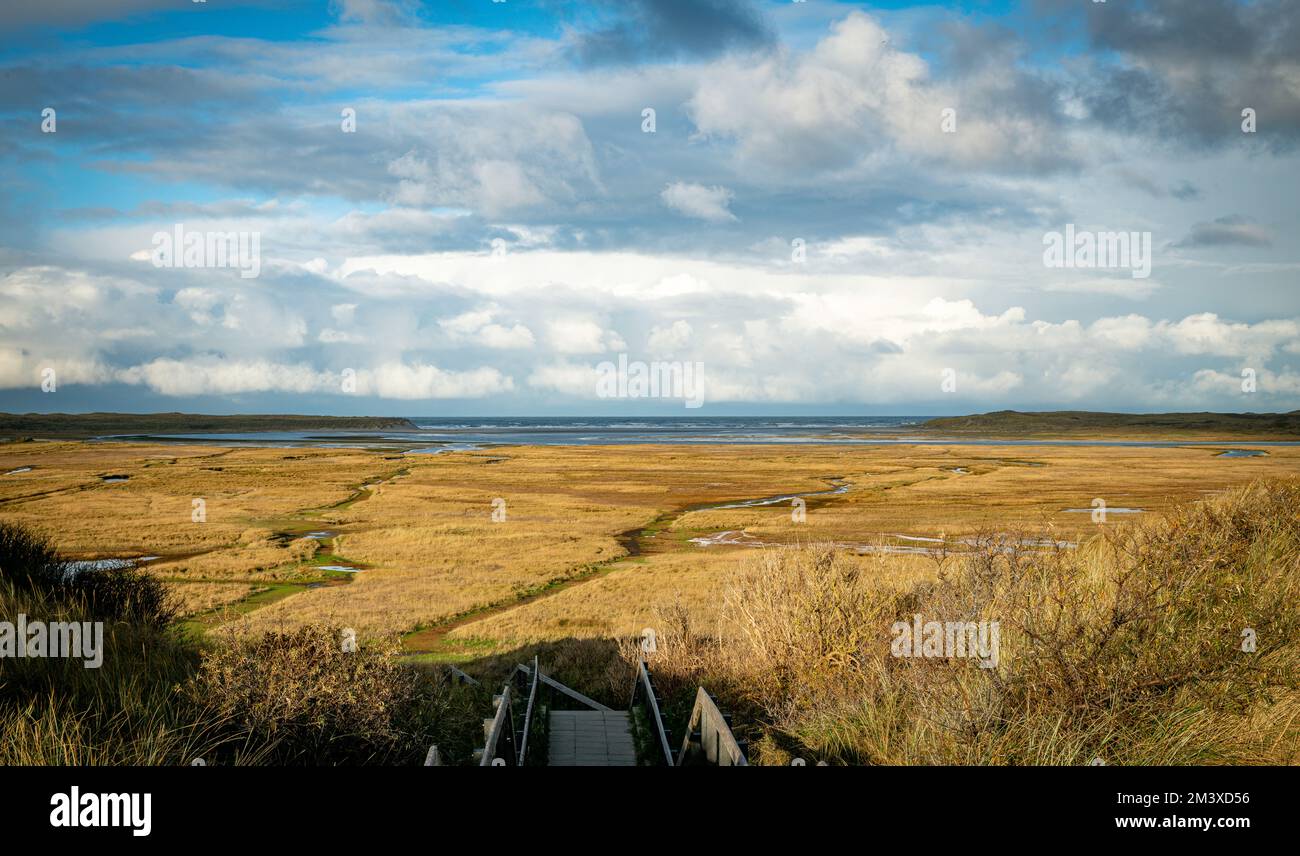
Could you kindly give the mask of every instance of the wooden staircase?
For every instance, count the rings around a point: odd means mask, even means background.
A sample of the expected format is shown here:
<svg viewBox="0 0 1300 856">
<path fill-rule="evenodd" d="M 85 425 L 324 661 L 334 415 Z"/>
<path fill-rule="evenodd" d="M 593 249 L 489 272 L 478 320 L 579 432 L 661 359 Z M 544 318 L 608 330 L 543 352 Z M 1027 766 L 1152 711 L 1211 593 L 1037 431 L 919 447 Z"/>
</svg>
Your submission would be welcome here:
<svg viewBox="0 0 1300 856">
<path fill-rule="evenodd" d="M 494 716 L 484 721 L 485 747 L 475 752 L 478 766 L 747 766 L 746 745 L 732 734 L 729 718 L 719 710 L 709 693 L 700 686 L 679 748 L 675 753 L 646 661 L 639 661 L 629 711 L 616 711 L 543 674 L 535 657 L 532 666 L 518 664 L 494 702 Z M 431 748 L 425 765 L 439 765 L 437 746 Z M 640 756 L 634 731 L 644 731 Z M 474 680 L 461 672 L 463 679 Z"/>
</svg>

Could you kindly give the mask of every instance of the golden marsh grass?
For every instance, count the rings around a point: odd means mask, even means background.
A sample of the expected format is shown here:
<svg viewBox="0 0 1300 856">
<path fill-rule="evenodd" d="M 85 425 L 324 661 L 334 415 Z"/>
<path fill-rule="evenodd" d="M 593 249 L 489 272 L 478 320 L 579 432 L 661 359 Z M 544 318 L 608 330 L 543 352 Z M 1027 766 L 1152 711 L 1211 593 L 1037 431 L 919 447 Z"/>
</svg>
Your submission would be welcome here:
<svg viewBox="0 0 1300 856">
<path fill-rule="evenodd" d="M 233 602 L 261 583 L 319 579 L 320 552 L 365 566 L 349 584 L 307 588 L 247 614 L 237 626 L 254 630 L 286 629 L 326 620 L 372 635 L 410 632 L 482 610 L 478 620 L 463 621 L 446 638 L 501 648 L 538 640 L 634 634 L 650 620 L 654 603 L 676 598 L 706 618 L 718 611 L 720 579 L 752 550 L 742 546 L 698 546 L 689 539 L 735 530 L 761 543 L 899 544 L 896 536 L 951 538 L 986 530 L 1042 529 L 1075 542 L 1098 531 L 1087 513 L 1064 513 L 1102 498 L 1109 506 L 1161 510 L 1261 478 L 1300 473 L 1300 449 L 1272 446 L 1265 457 L 1216 459 L 1217 447 L 920 446 L 707 446 L 523 447 L 426 455 L 344 449 L 270 449 L 131 443 L 50 442 L 0 445 L 0 472 L 31 466 L 31 471 L 0 477 L 0 515 L 50 536 L 64 553 L 81 558 L 158 555 L 147 568 L 172 582 L 191 612 Z M 915 555 L 849 556 L 875 578 L 902 583 L 935 574 L 935 562 Z M 847 483 L 844 494 L 808 497 L 806 522 L 793 522 L 790 503 L 721 509 L 699 507 L 826 489 Z M 195 498 L 206 502 L 206 523 L 190 519 Z M 492 521 L 493 499 L 505 500 L 505 522 Z M 332 533 L 333 538 L 305 539 L 311 530 Z M 127 475 L 127 481 L 106 484 L 103 475 Z"/>
</svg>

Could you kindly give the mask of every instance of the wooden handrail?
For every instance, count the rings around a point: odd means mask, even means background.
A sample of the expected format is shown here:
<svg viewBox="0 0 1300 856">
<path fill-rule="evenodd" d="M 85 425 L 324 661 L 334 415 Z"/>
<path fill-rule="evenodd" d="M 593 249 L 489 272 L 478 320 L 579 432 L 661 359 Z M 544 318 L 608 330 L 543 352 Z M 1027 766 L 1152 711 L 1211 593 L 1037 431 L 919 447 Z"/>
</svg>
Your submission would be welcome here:
<svg viewBox="0 0 1300 856">
<path fill-rule="evenodd" d="M 461 682 L 476 686 L 480 685 L 479 681 L 453 665 L 449 665 L 448 668 L 451 675 L 457 680 Z"/>
<path fill-rule="evenodd" d="M 725 718 L 705 688 L 700 686 L 677 760 L 677 766 L 682 766 L 692 748 L 693 736 L 698 729 L 700 747 L 707 763 L 720 766 L 749 766 L 744 753 Z"/>
<path fill-rule="evenodd" d="M 650 723 L 665 762 L 667 766 L 674 766 L 674 759 L 668 740 L 658 702 L 645 661 L 641 659 L 638 665 L 638 683 L 646 698 Z M 634 703 L 636 693 L 634 692 Z"/>
<path fill-rule="evenodd" d="M 587 706 L 594 710 L 605 712 L 612 712 L 611 708 L 559 682 L 547 675 L 539 672 L 539 678 L 542 683 Z M 531 676 L 534 669 L 519 663 L 516 667 L 516 672 Z M 535 656 L 535 665 L 537 659 Z"/>
<path fill-rule="evenodd" d="M 522 735 L 518 756 L 518 765 L 522 766 L 527 764 L 527 751 L 535 705 L 538 691 L 540 671 L 538 657 L 534 656 L 531 685 L 526 709 Z"/>
<path fill-rule="evenodd" d="M 480 766 L 491 766 L 493 761 L 498 755 L 498 743 L 506 734 L 506 728 L 513 730 L 513 722 L 510 715 L 511 703 L 511 685 L 507 680 L 498 704 L 495 716 L 488 730 Z"/>
</svg>

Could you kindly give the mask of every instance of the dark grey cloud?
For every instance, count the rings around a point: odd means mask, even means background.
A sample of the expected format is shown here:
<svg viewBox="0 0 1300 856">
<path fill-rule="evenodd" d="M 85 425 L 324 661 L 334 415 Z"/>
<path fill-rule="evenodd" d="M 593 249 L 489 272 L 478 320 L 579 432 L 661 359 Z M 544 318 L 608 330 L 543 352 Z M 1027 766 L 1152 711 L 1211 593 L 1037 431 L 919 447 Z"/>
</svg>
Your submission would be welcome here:
<svg viewBox="0 0 1300 856">
<path fill-rule="evenodd" d="M 757 9 L 747 0 L 623 0 L 614 2 L 605 1 L 601 6 L 618 16 L 614 23 L 581 34 L 571 53 L 580 63 L 592 65 L 628 63 L 649 60 L 712 57 L 736 48 L 745 49 L 767 46 L 775 43 L 775 35 Z"/>
<path fill-rule="evenodd" d="M 97 157 L 130 155 L 142 151 L 163 151 L 204 145 L 228 116 L 245 109 L 272 114 L 276 109 L 272 94 L 248 78 L 214 69 L 192 69 L 174 65 L 91 65 L 75 60 L 65 64 L 44 60 L 0 66 L 0 116 L 15 133 L 0 135 L 0 159 L 26 163 L 47 158 L 54 139 L 61 145 L 76 144 L 82 153 Z M 41 112 L 46 106 L 57 110 L 57 137 L 41 134 Z"/>
<path fill-rule="evenodd" d="M 5 0 L 0 6 L 0 31 L 44 27 L 74 30 L 104 21 L 123 20 L 151 13 L 192 9 L 197 14 L 207 14 L 206 3 L 193 3 L 188 0 Z M 214 0 L 213 7 L 287 5 L 285 0 Z M 305 0 L 286 0 L 299 6 Z"/>
<path fill-rule="evenodd" d="M 1087 11 L 1093 45 L 1129 54 L 1175 61 L 1196 60 L 1203 62 L 1220 59 L 1249 60 L 1258 53 L 1264 37 L 1244 4 L 1230 0 L 1197 0 L 1189 3 L 1182 0 L 1149 0 L 1145 3 L 1093 4 L 1096 8 Z"/>
<path fill-rule="evenodd" d="M 155 11 L 167 8 L 176 8 L 176 3 L 171 0 L 8 0 L 0 6 L 0 30 L 16 29 L 32 26 L 57 26 L 67 28 L 74 28 L 105 20 L 119 19 L 143 12 Z"/>
<path fill-rule="evenodd" d="M 1190 201 L 1199 198 L 1201 194 L 1200 189 L 1188 180 L 1181 180 L 1168 185 L 1162 184 L 1157 178 L 1126 166 L 1119 166 L 1114 169 L 1115 175 L 1128 187 L 1139 190 L 1157 199 L 1169 197 L 1182 201 Z"/>
<path fill-rule="evenodd" d="M 945 19 L 936 27 L 923 29 L 917 36 L 918 46 L 941 57 L 943 66 L 948 73 L 962 73 L 994 65 L 1005 67 L 1015 62 L 1023 53 L 1025 47 L 1015 30 L 1000 24 L 983 24 L 961 19 Z"/>
<path fill-rule="evenodd" d="M 1085 18 L 1095 68 L 1077 84 L 1094 122 L 1144 136 L 1163 138 L 1173 144 L 1205 147 L 1244 143 L 1275 149 L 1290 149 L 1300 138 L 1300 99 L 1294 95 L 1294 67 L 1300 52 L 1300 0 L 1196 0 L 1149 0 L 1137 3 L 1043 3 L 1055 14 Z M 1242 111 L 1248 107 L 1256 112 L 1257 132 L 1242 133 Z"/>
<path fill-rule="evenodd" d="M 34 105 L 86 104 L 93 105 L 107 101 L 116 106 L 163 111 L 200 102 L 245 105 L 259 94 L 258 83 L 223 69 L 198 69 L 167 63 L 141 65 L 117 64 L 89 64 L 74 60 L 60 63 L 44 60 L 22 62 L 0 67 L 0 110 L 30 109 Z"/>
<path fill-rule="evenodd" d="M 1126 167 L 1118 167 L 1115 171 L 1116 175 L 1122 180 L 1127 187 L 1139 190 L 1153 197 L 1159 198 L 1165 195 L 1165 189 L 1151 177 L 1139 171 Z"/>
<path fill-rule="evenodd" d="M 1210 222 L 1196 223 L 1187 235 L 1173 246 L 1188 248 L 1234 246 L 1257 247 L 1267 247 L 1272 245 L 1272 235 L 1268 229 L 1248 219 L 1236 216 L 1226 216 Z"/>
</svg>

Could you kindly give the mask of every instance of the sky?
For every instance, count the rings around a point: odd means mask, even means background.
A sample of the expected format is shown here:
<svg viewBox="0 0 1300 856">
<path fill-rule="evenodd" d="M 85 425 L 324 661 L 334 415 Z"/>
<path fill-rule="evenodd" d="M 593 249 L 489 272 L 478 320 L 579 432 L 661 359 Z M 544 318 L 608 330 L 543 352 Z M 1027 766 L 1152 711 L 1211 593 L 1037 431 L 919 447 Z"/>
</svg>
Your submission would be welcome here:
<svg viewBox="0 0 1300 856">
<path fill-rule="evenodd" d="M 0 410 L 417 415 L 932 415 L 1000 410 L 1285 411 L 1300 408 L 1300 0 L 1044 0 L 942 3 L 739 0 L 367 0 L 244 2 L 173 0 L 5 0 L 0 22 Z M 695 370 L 699 389 L 601 385 L 621 365 Z M 245 252 L 223 258 L 208 250 L 233 233 Z"/>
</svg>

